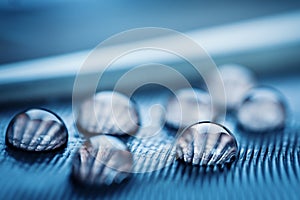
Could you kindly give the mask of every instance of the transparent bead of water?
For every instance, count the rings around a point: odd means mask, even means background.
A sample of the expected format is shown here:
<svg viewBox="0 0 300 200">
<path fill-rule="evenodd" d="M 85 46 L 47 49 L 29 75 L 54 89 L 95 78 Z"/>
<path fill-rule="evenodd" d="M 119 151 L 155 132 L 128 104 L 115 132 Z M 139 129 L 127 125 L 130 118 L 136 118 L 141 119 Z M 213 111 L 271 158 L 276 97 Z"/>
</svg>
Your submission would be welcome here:
<svg viewBox="0 0 300 200">
<path fill-rule="evenodd" d="M 64 123 L 61 118 L 54 113 L 45 109 L 35 108 L 31 108 L 33 109 L 28 109 L 14 116 L 7 128 L 6 135 L 6 143 L 10 146 L 27 151 L 33 151 L 37 152 L 54 150 L 62 147 L 66 146 L 68 138 L 68 132 L 66 127 Z"/>
<path fill-rule="evenodd" d="M 229 130 L 222 126 L 218 124 L 210 122 L 199 122 L 188 127 L 177 137 L 176 144 L 176 149 L 177 157 L 187 163 L 203 166 L 207 165 L 209 166 L 222 165 L 226 163 L 231 163 L 236 158 L 238 149 L 236 139 Z"/>
<path fill-rule="evenodd" d="M 92 137 L 82 145 L 75 155 L 73 159 L 72 168 L 72 177 L 78 182 L 85 185 L 92 186 L 97 186 L 110 185 L 116 183 L 120 183 L 124 180 L 129 177 L 132 169 L 133 163 L 133 156 L 129 151 L 126 145 L 120 140 L 112 136 L 104 135 L 100 135 Z"/>
<path fill-rule="evenodd" d="M 224 99 L 220 96 L 216 95 L 216 102 L 220 105 L 225 105 L 228 110 L 235 110 L 239 105 L 244 96 L 250 88 L 254 86 L 256 82 L 256 78 L 253 72 L 247 68 L 243 66 L 235 64 L 227 64 L 219 67 L 219 71 L 222 79 L 226 97 L 226 99 Z M 220 95 L 223 93 L 219 93 Z M 225 100 L 225 102 L 221 101 Z M 215 77 L 210 77 L 213 78 Z"/>
<path fill-rule="evenodd" d="M 286 103 L 285 99 L 281 93 L 275 89 L 268 87 L 257 87 L 250 90 L 245 97 L 242 102 L 237 112 L 237 119 L 240 126 L 244 129 L 251 132 L 266 132 L 282 128 L 284 127 L 287 115 Z"/>
<path fill-rule="evenodd" d="M 137 109 L 135 104 L 126 96 L 120 93 L 113 91 L 104 91 L 98 93 L 92 98 L 86 100 L 81 104 L 77 118 L 77 126 L 80 131 L 84 134 L 89 135 L 106 134 L 117 135 L 122 135 L 127 134 L 132 135 L 136 133 L 139 127 L 139 118 Z"/>
<path fill-rule="evenodd" d="M 166 108 L 166 124 L 171 127 L 176 128 L 184 128 L 194 123 L 201 121 L 208 120 L 212 120 L 214 117 L 214 113 L 212 107 L 210 95 L 206 92 L 200 89 L 194 89 L 189 88 L 183 89 L 177 91 L 174 96 L 171 97 L 168 102 Z"/>
</svg>

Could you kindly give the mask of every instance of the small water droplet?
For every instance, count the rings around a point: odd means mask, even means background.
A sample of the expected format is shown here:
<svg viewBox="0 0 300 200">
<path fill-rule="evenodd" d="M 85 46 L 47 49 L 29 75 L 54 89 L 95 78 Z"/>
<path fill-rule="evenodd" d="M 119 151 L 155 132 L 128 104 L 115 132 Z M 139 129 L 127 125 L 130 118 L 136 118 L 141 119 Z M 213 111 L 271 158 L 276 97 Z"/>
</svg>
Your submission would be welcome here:
<svg viewBox="0 0 300 200">
<path fill-rule="evenodd" d="M 190 163 L 194 165 L 211 165 L 209 166 L 220 165 L 232 162 L 236 156 L 238 147 L 236 140 L 229 130 L 222 126 L 218 124 L 210 122 L 200 122 L 195 124 L 194 124 L 183 130 L 182 134 L 177 138 L 176 147 L 177 157 L 187 163 Z"/>
<path fill-rule="evenodd" d="M 84 143 L 75 155 L 73 159 L 72 170 L 72 174 L 73 178 L 83 184 L 88 185 L 100 186 L 101 185 L 110 185 L 114 183 L 120 183 L 125 179 L 129 177 L 132 168 L 133 162 L 133 158 L 127 147 L 123 142 L 116 138 L 111 136 L 102 135 L 92 137 Z"/>
<path fill-rule="evenodd" d="M 238 110 L 237 115 L 238 122 L 241 127 L 248 131 L 253 132 L 265 132 L 281 128 L 285 125 L 286 115 L 286 107 L 285 100 L 282 94 L 278 91 L 272 88 L 268 87 L 257 87 L 252 89 L 248 92 Z"/>
<path fill-rule="evenodd" d="M 232 110 L 236 109 L 239 104 L 240 104 L 242 99 L 249 89 L 254 86 L 256 82 L 256 78 L 253 72 L 247 68 L 243 66 L 235 64 L 227 64 L 219 67 L 219 71 L 222 79 L 223 81 L 226 98 L 226 102 L 222 102 L 224 100 L 221 95 L 219 99 L 217 95 L 216 97 L 216 101 L 217 103 L 222 105 L 226 103 L 226 107 L 228 110 Z M 215 77 L 210 77 L 213 78 Z"/>
<path fill-rule="evenodd" d="M 6 135 L 6 143 L 16 148 L 28 151 L 48 151 L 56 149 L 66 145 L 68 138 L 68 134 L 66 126 L 63 122 L 57 115 L 50 111 L 43 109 L 31 108 L 33 109 L 28 109 L 18 114 L 12 119 L 7 128 Z"/>
<path fill-rule="evenodd" d="M 138 129 L 139 125 L 139 118 L 136 106 L 128 97 L 120 93 L 111 91 L 98 92 L 93 98 L 88 99 L 81 104 L 77 118 L 77 126 L 80 131 L 81 132 L 87 135 L 103 134 L 120 135 L 128 134 L 132 135 L 136 133 Z"/>
<path fill-rule="evenodd" d="M 182 89 L 177 91 L 174 96 L 169 99 L 166 110 L 166 124 L 174 128 L 184 128 L 194 123 L 201 121 L 208 120 L 212 120 L 213 116 L 212 106 L 210 97 L 208 93 L 202 90 L 198 89 L 192 89 L 188 88 L 186 89 Z"/>
</svg>

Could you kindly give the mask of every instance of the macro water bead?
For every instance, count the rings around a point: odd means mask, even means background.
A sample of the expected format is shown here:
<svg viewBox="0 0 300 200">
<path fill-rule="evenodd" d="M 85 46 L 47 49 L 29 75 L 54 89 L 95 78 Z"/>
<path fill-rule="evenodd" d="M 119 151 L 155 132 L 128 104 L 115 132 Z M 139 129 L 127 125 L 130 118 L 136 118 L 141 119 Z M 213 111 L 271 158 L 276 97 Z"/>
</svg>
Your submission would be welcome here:
<svg viewBox="0 0 300 200">
<path fill-rule="evenodd" d="M 177 91 L 169 100 L 167 104 L 166 111 L 166 122 L 170 127 L 177 128 L 184 128 L 194 123 L 201 121 L 208 120 L 212 120 L 213 116 L 213 112 L 212 107 L 210 96 L 207 92 L 199 89 L 193 89 L 189 88 L 187 89 L 182 89 Z"/>
<path fill-rule="evenodd" d="M 265 132 L 277 129 L 284 127 L 287 115 L 286 106 L 285 100 L 282 94 L 278 91 L 272 88 L 268 87 L 257 87 L 250 90 L 243 100 L 237 112 L 237 119 L 240 126 L 244 129 L 251 132 Z"/>
<path fill-rule="evenodd" d="M 43 109 L 39 109 L 35 108 L 26 110 L 18 114 L 12 119 L 7 128 L 6 135 L 6 143 L 10 146 L 20 149 L 28 151 L 36 151 L 34 152 L 43 151 L 47 151 L 54 150 L 66 145 L 68 138 L 68 134 L 66 126 L 63 122 L 57 115 L 50 111 Z"/>
<path fill-rule="evenodd" d="M 234 136 L 224 127 L 218 124 L 210 122 L 199 122 L 188 127 L 181 133 L 177 139 L 176 144 L 176 149 L 177 157 L 187 163 L 203 166 L 208 165 L 210 166 L 219 165 L 232 162 L 236 157 L 238 149 L 236 140 Z"/>
<path fill-rule="evenodd" d="M 78 151 L 75 155 L 73 159 L 72 170 L 72 177 L 77 181 L 85 185 L 101 186 L 102 185 L 110 185 L 114 183 L 120 183 L 129 176 L 132 169 L 133 162 L 133 158 L 126 145 L 120 140 L 114 137 L 105 135 L 101 135 L 92 137 L 82 145 Z"/>
<path fill-rule="evenodd" d="M 215 101 L 220 105 L 225 105 L 228 110 L 233 110 L 237 108 L 246 93 L 250 88 L 254 86 L 256 82 L 256 78 L 253 72 L 247 68 L 243 66 L 235 64 L 227 64 L 219 67 L 219 71 L 222 79 L 226 97 L 226 99 L 223 99 L 220 91 L 220 96 L 217 95 Z M 212 79 L 217 78 L 215 77 L 211 77 Z M 225 102 L 221 101 L 225 100 Z M 221 89 L 223 88 L 218 88 Z"/>
<path fill-rule="evenodd" d="M 77 118 L 77 126 L 80 131 L 85 134 L 89 134 L 94 135 L 101 134 L 122 135 L 127 134 L 132 135 L 136 133 L 138 129 L 139 125 L 139 118 L 137 109 L 135 104 L 126 96 L 120 93 L 111 91 L 105 91 L 97 93 L 93 98 L 88 99 L 81 104 Z"/>
</svg>

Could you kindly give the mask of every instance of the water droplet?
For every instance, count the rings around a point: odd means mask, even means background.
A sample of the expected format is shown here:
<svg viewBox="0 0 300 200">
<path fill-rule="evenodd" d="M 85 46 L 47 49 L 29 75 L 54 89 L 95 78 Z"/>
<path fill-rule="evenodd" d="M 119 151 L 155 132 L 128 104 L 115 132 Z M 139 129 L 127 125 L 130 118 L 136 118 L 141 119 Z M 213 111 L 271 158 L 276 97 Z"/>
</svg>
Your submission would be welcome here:
<svg viewBox="0 0 300 200">
<path fill-rule="evenodd" d="M 253 72 L 247 68 L 243 66 L 235 64 L 227 64 L 219 67 L 219 71 L 222 79 L 223 81 L 226 98 L 226 102 L 222 102 L 224 101 L 220 95 L 219 99 L 217 95 L 216 97 L 216 101 L 219 105 L 223 105 L 225 103 L 228 110 L 232 110 L 236 109 L 239 104 L 240 104 L 242 99 L 249 89 L 255 85 L 256 81 L 256 80 L 255 76 Z"/>
<path fill-rule="evenodd" d="M 67 144 L 68 134 L 67 129 L 65 125 L 61 119 L 57 115 L 50 111 L 43 109 L 38 109 L 34 108 L 32 109 L 28 109 L 18 114 L 12 119 L 7 128 L 6 135 L 6 143 L 16 148 L 28 151 L 47 151 L 57 149 Z"/>
<path fill-rule="evenodd" d="M 120 183 L 129 176 L 132 168 L 133 163 L 133 159 L 132 155 L 128 150 L 127 146 L 121 141 L 115 137 L 104 135 L 100 135 L 92 137 L 84 143 L 75 155 L 73 159 L 72 175 L 74 179 L 86 185 L 92 185 L 96 186 L 103 185 L 110 185 L 114 183 Z"/>
<path fill-rule="evenodd" d="M 178 158 L 183 160 L 184 162 L 193 164 L 194 165 L 220 165 L 232 162 L 236 156 L 237 152 L 237 144 L 236 140 L 229 130 L 222 126 L 218 124 L 210 122 L 201 122 L 194 124 L 183 130 L 181 134 L 177 139 L 176 146 L 176 150 Z"/>
<path fill-rule="evenodd" d="M 83 133 L 87 135 L 104 134 L 119 135 L 128 134 L 132 135 L 136 133 L 138 129 L 139 125 L 139 118 L 137 110 L 135 104 L 126 96 L 120 93 L 111 91 L 107 91 L 98 93 L 92 98 L 88 99 L 81 104 L 77 118 L 77 126 L 79 130 Z"/>
<path fill-rule="evenodd" d="M 166 124 L 174 128 L 184 128 L 194 123 L 201 121 L 208 120 L 212 120 L 213 116 L 212 106 L 210 96 L 207 92 L 199 89 L 181 89 L 176 92 L 174 96 L 169 99 L 166 110 Z"/>
<path fill-rule="evenodd" d="M 282 94 L 278 91 L 272 88 L 268 87 L 257 87 L 252 89 L 248 92 L 238 110 L 237 115 L 238 122 L 241 127 L 248 131 L 253 132 L 264 132 L 273 130 L 281 128 L 285 125 L 286 115 L 286 107 L 285 100 Z"/>
</svg>

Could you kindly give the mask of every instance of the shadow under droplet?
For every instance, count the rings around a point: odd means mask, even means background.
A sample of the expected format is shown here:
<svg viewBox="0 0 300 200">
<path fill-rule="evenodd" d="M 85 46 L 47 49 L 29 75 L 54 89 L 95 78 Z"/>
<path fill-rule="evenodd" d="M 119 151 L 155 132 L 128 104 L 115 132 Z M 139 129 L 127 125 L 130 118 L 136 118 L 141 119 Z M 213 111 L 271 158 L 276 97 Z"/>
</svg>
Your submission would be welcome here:
<svg viewBox="0 0 300 200">
<path fill-rule="evenodd" d="M 86 198 L 94 198 L 98 197 L 99 199 L 99 195 L 102 197 L 106 195 L 111 195 L 111 193 L 115 193 L 117 191 L 119 192 L 123 190 L 129 185 L 129 181 L 131 180 L 131 177 L 128 177 L 125 179 L 120 183 L 113 183 L 109 185 L 97 185 L 85 184 L 79 181 L 71 174 L 70 175 L 69 181 L 72 187 L 71 187 L 73 192 L 80 196 L 84 196 Z"/>
<path fill-rule="evenodd" d="M 184 160 L 180 159 L 178 159 L 179 164 L 186 168 L 188 170 L 194 170 L 194 168 L 199 170 L 200 174 L 202 173 L 208 174 L 212 174 L 216 173 L 223 172 L 226 170 L 230 170 L 230 169 L 234 163 L 235 161 L 236 163 L 236 157 L 234 157 L 228 162 L 223 164 L 209 165 L 202 165 L 204 166 L 198 165 L 194 165 L 190 163 L 186 163 Z"/>
<path fill-rule="evenodd" d="M 51 161 L 55 157 L 59 154 L 61 154 L 61 155 L 65 152 L 65 148 L 63 147 L 55 150 L 49 151 L 39 152 L 29 151 L 21 150 L 23 149 L 18 149 L 9 145 L 7 145 L 5 149 L 7 155 L 11 157 L 22 164 L 25 164 L 23 163 L 30 165 L 36 164 L 40 164 Z"/>
</svg>

